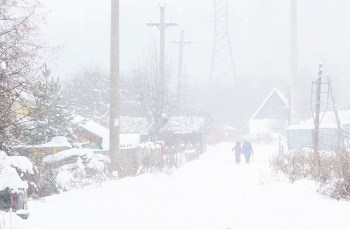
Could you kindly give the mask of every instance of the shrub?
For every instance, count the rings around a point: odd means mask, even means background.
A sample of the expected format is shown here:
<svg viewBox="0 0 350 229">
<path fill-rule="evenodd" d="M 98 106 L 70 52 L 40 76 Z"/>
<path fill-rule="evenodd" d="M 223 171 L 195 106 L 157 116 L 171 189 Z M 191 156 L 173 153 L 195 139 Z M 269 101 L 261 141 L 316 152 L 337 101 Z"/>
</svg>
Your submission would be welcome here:
<svg viewBox="0 0 350 229">
<path fill-rule="evenodd" d="M 293 183 L 297 180 L 302 179 L 308 179 L 316 181 L 319 193 L 324 194 L 338 200 L 341 199 L 350 199 L 350 158 L 347 151 L 316 151 L 310 148 L 304 148 L 302 149 L 292 150 L 282 155 L 275 156 L 269 159 L 273 174 L 277 178 L 282 174 Z"/>
</svg>

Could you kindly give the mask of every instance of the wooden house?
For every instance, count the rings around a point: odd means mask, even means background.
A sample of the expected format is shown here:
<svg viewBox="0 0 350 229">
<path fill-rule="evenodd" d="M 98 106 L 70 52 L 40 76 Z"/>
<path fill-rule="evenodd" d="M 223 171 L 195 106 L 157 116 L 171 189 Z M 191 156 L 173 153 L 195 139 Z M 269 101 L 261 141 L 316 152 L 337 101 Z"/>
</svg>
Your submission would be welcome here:
<svg viewBox="0 0 350 229">
<path fill-rule="evenodd" d="M 284 96 L 279 90 L 275 88 L 269 94 L 262 103 L 251 118 L 248 123 L 249 129 L 249 134 L 258 138 L 268 137 L 269 134 L 274 133 L 280 133 L 285 135 L 288 124 L 289 114 L 289 105 L 288 101 Z"/>
</svg>

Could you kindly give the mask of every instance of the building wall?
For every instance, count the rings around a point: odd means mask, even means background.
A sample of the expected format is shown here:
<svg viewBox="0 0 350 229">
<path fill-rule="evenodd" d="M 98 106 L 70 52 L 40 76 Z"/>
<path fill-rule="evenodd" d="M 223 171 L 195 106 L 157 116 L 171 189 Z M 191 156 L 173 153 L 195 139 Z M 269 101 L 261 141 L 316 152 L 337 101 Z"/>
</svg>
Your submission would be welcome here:
<svg viewBox="0 0 350 229">
<path fill-rule="evenodd" d="M 82 143 L 86 143 L 87 144 L 83 144 L 83 146 L 85 145 L 86 148 L 98 149 L 102 149 L 102 138 L 92 133 L 85 130 L 74 130 L 73 133 L 77 138 L 75 141 L 82 144 Z"/>
</svg>

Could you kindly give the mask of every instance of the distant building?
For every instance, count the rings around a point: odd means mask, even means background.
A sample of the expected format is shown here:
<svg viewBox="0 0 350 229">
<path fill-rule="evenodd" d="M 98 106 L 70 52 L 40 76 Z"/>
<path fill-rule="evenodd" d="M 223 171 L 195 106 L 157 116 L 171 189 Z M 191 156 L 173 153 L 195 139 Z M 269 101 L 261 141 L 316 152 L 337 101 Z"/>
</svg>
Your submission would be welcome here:
<svg viewBox="0 0 350 229">
<path fill-rule="evenodd" d="M 339 132 L 334 111 L 328 111 L 321 115 L 319 134 L 319 149 L 330 150 L 334 149 L 338 146 L 340 138 Z M 305 147 L 312 147 L 313 143 L 314 133 L 315 127 L 313 118 L 309 118 L 304 124 L 294 125 L 289 126 L 287 130 L 288 132 L 288 146 L 293 149 Z M 345 110 L 343 111 L 338 111 L 339 118 L 341 123 L 341 132 L 344 137 L 344 141 L 345 145 L 350 146 L 350 135 L 349 137 L 350 129 L 350 110 Z"/>
<path fill-rule="evenodd" d="M 108 151 L 109 149 L 109 129 L 108 129 L 97 123 L 89 119 L 84 118 L 81 116 L 77 115 L 73 115 L 72 123 L 74 124 L 73 133 L 75 137 L 76 137 L 75 142 L 79 144 L 84 148 L 96 149 L 97 150 Z"/>
<path fill-rule="evenodd" d="M 95 152 L 100 151 L 100 153 L 108 153 L 109 149 L 109 130 L 103 126 L 89 119 L 86 119 L 78 115 L 74 115 L 72 121 L 75 125 L 73 132 L 76 138 L 75 141 L 84 148 L 89 148 L 94 150 Z M 128 149 L 137 147 L 140 143 L 140 133 L 125 133 L 120 135 L 120 149 Z"/>
<path fill-rule="evenodd" d="M 51 141 L 43 144 L 37 145 L 31 145 L 24 147 L 25 152 L 25 156 L 26 156 L 31 159 L 36 164 L 39 160 L 40 162 L 43 157 L 59 152 L 73 148 L 72 147 L 72 146 L 68 141 L 66 137 L 62 136 L 59 136 L 52 138 Z"/>
<path fill-rule="evenodd" d="M 175 166 L 180 159 L 175 155 L 182 155 L 188 161 L 198 158 L 199 155 L 206 151 L 206 141 L 203 132 L 205 121 L 204 117 L 170 117 L 157 135 L 153 139 L 147 134 L 149 125 L 147 119 L 143 117 L 130 117 L 122 116 L 120 119 L 120 150 L 121 162 L 123 169 L 124 175 L 134 175 L 138 173 L 138 169 L 141 164 L 145 170 L 151 166 L 162 167 L 167 159 L 172 155 L 176 158 Z M 106 128 L 88 119 L 75 114 L 72 121 L 75 125 L 73 132 L 76 138 L 74 144 L 83 148 L 90 148 L 96 153 L 109 154 L 109 129 Z"/>
<path fill-rule="evenodd" d="M 248 122 L 249 130 L 249 134 L 257 138 L 263 137 L 267 137 L 271 133 L 277 133 L 286 134 L 286 130 L 288 125 L 289 113 L 288 109 L 289 105 L 288 101 L 285 97 L 279 90 L 275 88 L 270 93 L 265 99 Z"/>
</svg>

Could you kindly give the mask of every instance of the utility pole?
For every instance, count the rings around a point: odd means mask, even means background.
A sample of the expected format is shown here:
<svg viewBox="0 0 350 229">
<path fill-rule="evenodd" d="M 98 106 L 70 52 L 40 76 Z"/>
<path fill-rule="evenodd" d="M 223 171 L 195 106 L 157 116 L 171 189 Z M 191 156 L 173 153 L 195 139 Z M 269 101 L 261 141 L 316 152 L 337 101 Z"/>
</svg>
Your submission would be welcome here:
<svg viewBox="0 0 350 229">
<path fill-rule="evenodd" d="M 110 121 L 109 125 L 110 129 L 109 142 L 109 153 L 111 160 L 111 171 L 118 171 L 118 176 L 120 176 L 121 169 L 120 154 L 119 150 L 120 146 L 119 139 L 120 126 L 119 115 L 119 0 L 111 0 L 111 32 L 110 55 Z"/>
<path fill-rule="evenodd" d="M 336 119 L 338 130 L 338 149 L 342 152 L 345 148 L 344 137 L 342 129 L 341 122 L 339 117 L 338 110 L 335 99 L 333 92 L 333 91 L 330 80 L 329 74 L 326 74 L 329 90 L 330 96 L 332 101 L 333 109 Z"/>
<path fill-rule="evenodd" d="M 172 41 L 172 43 L 180 44 L 179 45 L 179 54 L 178 71 L 177 88 L 177 102 L 180 102 L 180 98 L 182 93 L 182 80 L 183 76 L 182 72 L 183 62 L 183 49 L 186 43 L 187 44 L 191 44 L 194 42 L 190 41 L 184 41 L 184 28 L 182 28 L 181 31 L 180 36 L 180 40 L 178 41 Z"/>
<path fill-rule="evenodd" d="M 297 23 L 297 0 L 290 0 L 290 77 L 291 87 L 290 98 L 291 102 L 289 106 L 290 106 L 290 110 L 291 124 L 296 124 L 301 120 L 300 115 L 301 111 L 300 104 L 300 96 L 298 80 L 298 56 Z"/>
<path fill-rule="evenodd" d="M 165 39 L 165 31 L 168 26 L 176 26 L 179 24 L 175 22 L 165 22 L 165 5 L 160 5 L 160 22 L 150 22 L 146 24 L 149 26 L 157 26 L 160 31 L 160 50 L 159 71 L 159 78 L 158 82 L 160 83 L 160 90 L 161 100 L 163 103 L 164 99 L 165 87 Z"/>
<path fill-rule="evenodd" d="M 320 113 L 321 97 L 321 93 L 322 75 L 322 64 L 320 64 L 319 69 L 319 73 L 317 78 L 316 95 L 316 112 L 314 122 L 315 128 L 314 139 L 314 143 L 315 151 L 318 155 L 319 130 L 320 124 Z"/>
<path fill-rule="evenodd" d="M 183 73 L 182 75 L 184 79 L 184 84 L 183 89 L 184 87 L 186 90 L 187 86 L 187 85 L 189 77 L 190 76 L 193 74 L 187 74 L 187 66 L 185 63 L 183 66 Z"/>
</svg>

